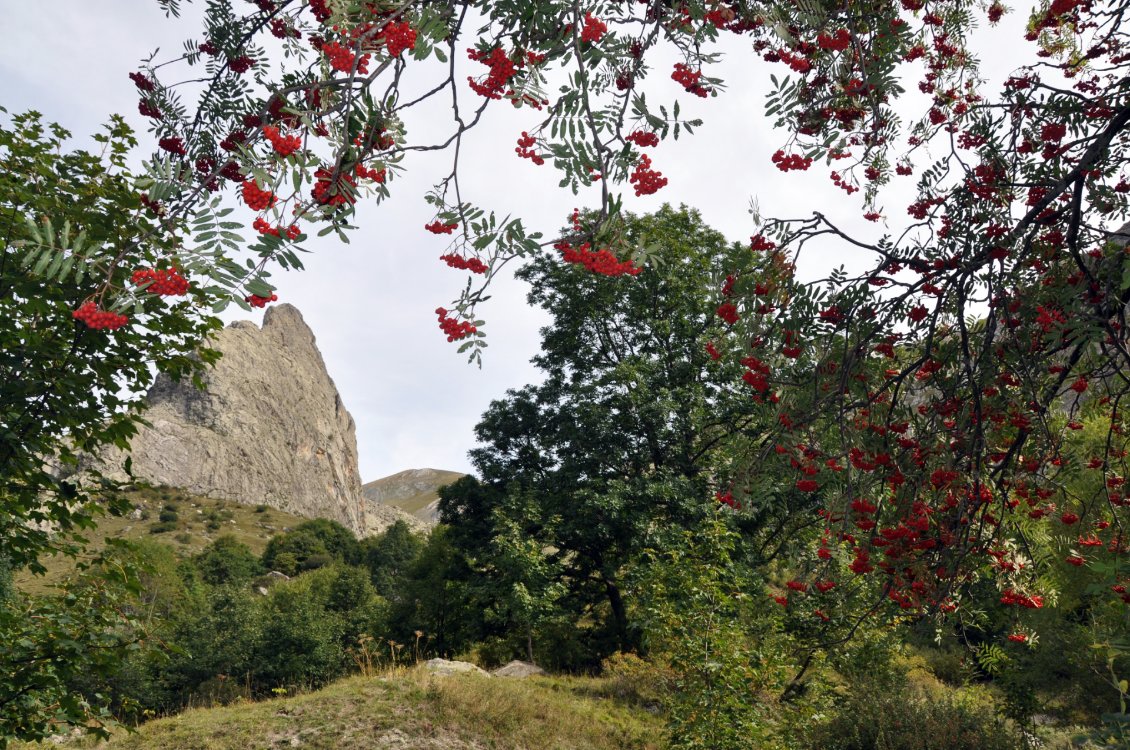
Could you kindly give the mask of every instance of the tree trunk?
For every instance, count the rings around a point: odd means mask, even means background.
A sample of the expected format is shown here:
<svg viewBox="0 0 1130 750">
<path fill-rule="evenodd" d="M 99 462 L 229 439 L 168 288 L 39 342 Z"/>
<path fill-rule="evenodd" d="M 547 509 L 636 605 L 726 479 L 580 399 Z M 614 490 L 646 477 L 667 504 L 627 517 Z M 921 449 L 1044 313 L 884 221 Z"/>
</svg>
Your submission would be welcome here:
<svg viewBox="0 0 1130 750">
<path fill-rule="evenodd" d="M 629 647 L 628 638 L 628 625 L 625 605 L 620 590 L 614 581 L 609 576 L 604 576 L 603 581 L 612 611 L 620 650 L 624 650 Z"/>
</svg>

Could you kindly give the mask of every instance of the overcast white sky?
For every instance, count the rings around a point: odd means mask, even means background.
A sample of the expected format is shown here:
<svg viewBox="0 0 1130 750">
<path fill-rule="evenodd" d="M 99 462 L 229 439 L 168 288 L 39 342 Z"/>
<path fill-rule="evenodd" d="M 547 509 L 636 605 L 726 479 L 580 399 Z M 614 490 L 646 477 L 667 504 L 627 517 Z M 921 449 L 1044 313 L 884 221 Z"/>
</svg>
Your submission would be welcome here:
<svg viewBox="0 0 1130 750">
<path fill-rule="evenodd" d="M 525 304 L 525 286 L 509 278 L 496 283 L 493 299 L 482 309 L 489 344 L 481 370 L 468 365 L 439 331 L 433 310 L 455 298 L 465 277 L 438 260 L 447 243 L 422 229 L 433 216 L 422 195 L 447 169 L 446 159 L 430 157 L 406 160 L 408 175 L 392 185 L 393 199 L 359 211 L 351 245 L 328 238 L 307 242 L 306 271 L 274 277 L 280 299 L 298 306 L 314 332 L 329 371 L 356 422 L 362 480 L 368 481 L 406 469 L 426 467 L 470 471 L 465 452 L 473 446 L 473 426 L 491 400 L 540 377 L 528 361 L 538 348 L 538 330 L 547 316 Z M 683 93 L 660 65 L 646 84 L 649 102 L 680 100 L 686 117 L 701 117 L 707 122 L 697 135 L 651 149 L 652 162 L 670 181 L 657 194 L 636 199 L 628 190 L 625 206 L 639 213 L 682 202 L 698 208 L 709 223 L 733 240 L 747 240 L 754 228 L 747 207 L 756 196 L 764 216 L 806 216 L 816 209 L 867 238 L 877 239 L 884 228 L 861 221 L 859 203 L 832 186 L 824 169 L 784 175 L 768 159 L 785 140 L 762 123 L 768 73 L 783 74 L 754 58 L 743 41 L 710 73 L 725 78 L 731 89 L 706 101 Z M 180 22 L 164 18 L 155 0 L 55 0 L 33 3 L 0 0 L 6 34 L 0 49 L 0 105 L 13 112 L 35 109 L 71 130 L 80 144 L 112 113 L 121 113 L 140 132 L 146 154 L 152 148 L 128 73 L 138 68 L 138 61 L 160 46 L 163 60 L 179 51 L 184 38 L 199 36 L 192 5 Z M 537 122 L 536 113 L 499 103 L 493 106 L 464 152 L 462 173 L 470 200 L 527 218 L 527 226 L 550 233 L 561 226 L 573 206 L 594 206 L 600 194 L 574 196 L 557 188 L 557 176 L 550 166 L 537 167 L 513 154 L 516 137 Z M 981 32 L 999 56 L 988 72 L 995 79 L 1015 65 L 1009 53 L 1019 48 L 1015 14 L 1010 25 Z M 813 272 L 851 261 L 849 249 L 830 247 L 808 259 Z M 903 220 L 910 197 L 892 192 L 884 203 L 895 230 Z M 435 124 L 409 121 L 408 140 Z M 238 309 L 229 319 L 248 317 Z M 901 178 L 909 191 L 914 178 Z"/>
</svg>

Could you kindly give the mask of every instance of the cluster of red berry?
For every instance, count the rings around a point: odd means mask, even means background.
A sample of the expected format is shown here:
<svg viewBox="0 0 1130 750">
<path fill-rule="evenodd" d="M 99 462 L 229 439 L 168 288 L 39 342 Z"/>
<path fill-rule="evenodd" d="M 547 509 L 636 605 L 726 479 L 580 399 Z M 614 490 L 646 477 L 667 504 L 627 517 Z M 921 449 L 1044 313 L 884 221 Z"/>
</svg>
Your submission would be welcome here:
<svg viewBox="0 0 1130 750">
<path fill-rule="evenodd" d="M 765 251 L 770 251 L 776 249 L 776 243 L 766 238 L 762 234 L 757 234 L 750 237 L 750 248 L 752 252 Z"/>
<path fill-rule="evenodd" d="M 817 39 L 817 45 L 822 49 L 832 51 L 841 51 L 845 50 L 851 45 L 852 37 L 848 29 L 840 28 L 833 35 L 823 32 L 818 34 Z"/>
<path fill-rule="evenodd" d="M 496 47 L 487 56 L 472 48 L 467 51 L 470 59 L 488 66 L 489 72 L 486 78 L 480 82 L 468 76 L 469 86 L 478 94 L 489 99 L 498 100 L 502 98 L 503 92 L 511 79 L 517 74 L 518 67 L 501 47 Z"/>
<path fill-rule="evenodd" d="M 658 145 L 659 139 L 657 133 L 646 131 L 636 131 L 626 137 L 625 140 L 632 142 L 641 147 L 653 147 Z"/>
<path fill-rule="evenodd" d="M 71 314 L 73 318 L 82 322 L 91 329 L 109 329 L 114 330 L 122 327 L 128 323 L 128 317 L 111 311 L 101 311 L 93 301 L 87 301 Z"/>
<path fill-rule="evenodd" d="M 849 196 L 860 189 L 857 185 L 853 185 L 848 179 L 841 176 L 838 171 L 832 171 L 829 176 L 833 184 L 845 191 Z M 782 171 L 786 171 L 783 167 L 782 167 Z"/>
<path fill-rule="evenodd" d="M 731 325 L 735 324 L 740 318 L 737 308 L 733 303 L 727 302 L 722 304 L 716 309 L 716 313 L 722 320 Z"/>
<path fill-rule="evenodd" d="M 258 211 L 266 210 L 274 207 L 277 202 L 277 198 L 271 191 L 262 189 L 251 179 L 243 181 L 241 190 L 242 197 L 246 205 L 253 210 Z"/>
<path fill-rule="evenodd" d="M 163 120 L 163 115 L 157 106 L 147 100 L 142 99 L 139 103 L 138 108 L 140 114 L 144 116 L 159 120 Z"/>
<path fill-rule="evenodd" d="M 717 491 L 715 497 L 717 502 L 721 504 L 726 505 L 737 510 L 742 507 L 740 502 L 735 500 L 731 492 L 728 491 L 724 493 L 720 491 Z"/>
<path fill-rule="evenodd" d="M 668 180 L 659 172 L 651 169 L 651 160 L 646 154 L 641 157 L 629 179 L 631 184 L 635 185 L 635 192 L 636 196 L 648 195 L 653 194 L 668 184 Z"/>
<path fill-rule="evenodd" d="M 783 151 L 779 149 L 772 155 L 772 161 L 781 171 L 786 172 L 792 170 L 806 170 L 813 164 L 813 159 L 796 154 L 786 155 Z"/>
<path fill-rule="evenodd" d="M 253 224 L 253 228 L 257 230 L 260 234 L 281 237 L 283 233 L 282 226 L 273 226 L 266 221 L 263 217 L 258 217 Z M 284 230 L 286 237 L 291 240 L 297 239 L 301 234 L 301 228 L 296 224 L 292 224 Z"/>
<path fill-rule="evenodd" d="M 162 296 L 177 296 L 186 294 L 189 286 L 187 279 L 179 273 L 177 268 L 169 269 L 137 269 L 132 276 L 132 283 L 139 286 L 148 284 L 145 289 L 149 293 Z"/>
<path fill-rule="evenodd" d="M 302 142 L 300 137 L 296 135 L 285 136 L 281 135 L 280 130 L 276 127 L 268 125 L 263 128 L 263 133 L 265 137 L 271 144 L 275 152 L 280 156 L 285 158 L 301 148 Z"/>
<path fill-rule="evenodd" d="M 247 72 L 254 64 L 254 59 L 247 55 L 240 55 L 229 59 L 228 64 L 230 69 L 237 74 L 241 74 Z"/>
<path fill-rule="evenodd" d="M 544 158 L 531 148 L 535 145 L 536 141 L 535 137 L 529 135 L 527 132 L 523 131 L 522 136 L 517 140 L 518 145 L 515 151 L 520 158 L 527 158 L 537 165 L 544 165 Z"/>
<path fill-rule="evenodd" d="M 269 297 L 251 294 L 244 299 L 252 306 L 258 308 L 264 308 L 267 304 L 278 300 L 277 294 L 272 293 Z"/>
<path fill-rule="evenodd" d="M 462 270 L 467 270 L 476 274 L 486 274 L 488 267 L 484 262 L 477 258 L 465 258 L 461 256 L 453 254 L 448 254 L 439 257 L 450 267 Z"/>
<path fill-rule="evenodd" d="M 590 13 L 586 13 L 581 33 L 581 42 L 594 43 L 599 41 L 608 29 L 607 25 L 602 21 L 594 17 Z"/>
<path fill-rule="evenodd" d="M 138 89 L 143 92 L 152 92 L 155 88 L 153 81 L 144 74 L 140 72 L 134 72 L 129 74 L 130 79 L 133 81 Z"/>
<path fill-rule="evenodd" d="M 325 168 L 319 168 L 315 173 L 317 181 L 312 191 L 312 198 L 322 205 L 334 206 L 355 203 L 355 198 L 352 193 L 348 193 L 342 189 L 346 184 L 354 188 L 356 184 L 349 175 L 340 175 L 337 181 L 332 180 L 332 170 Z"/>
<path fill-rule="evenodd" d="M 382 30 L 379 36 L 384 38 L 387 54 L 391 57 L 397 57 L 406 50 L 414 50 L 418 33 L 406 22 L 389 22 Z"/>
<path fill-rule="evenodd" d="M 281 39 L 294 38 L 301 39 L 303 34 L 282 18 L 272 18 L 269 24 L 272 35 Z"/>
<path fill-rule="evenodd" d="M 554 247 L 562 252 L 562 257 L 565 262 L 583 265 L 590 272 L 611 277 L 625 275 L 635 276 L 639 274 L 641 269 L 635 266 L 631 260 L 619 261 L 607 248 L 593 252 L 588 242 L 576 247 L 566 242 L 559 242 Z"/>
<path fill-rule="evenodd" d="M 368 74 L 367 66 L 371 55 L 365 54 L 358 57 L 354 51 L 336 42 L 329 42 L 321 45 L 321 51 L 326 57 L 332 68 L 338 71 L 352 74 L 356 63 L 356 74 Z"/>
<path fill-rule="evenodd" d="M 452 234 L 459 226 L 459 222 L 448 223 L 444 223 L 437 219 L 437 220 L 430 224 L 426 224 L 425 229 L 434 234 Z"/>
<path fill-rule="evenodd" d="M 331 17 L 332 13 L 327 4 L 328 0 L 308 0 L 308 6 L 315 19 L 321 23 L 325 23 Z"/>
<path fill-rule="evenodd" d="M 440 307 L 435 310 L 438 317 L 440 329 L 447 335 L 447 342 L 451 342 L 465 338 L 477 332 L 477 328 L 468 321 L 459 321 L 453 318 L 448 317 L 448 312 L 444 307 Z"/>
<path fill-rule="evenodd" d="M 686 91 L 700 97 L 705 98 L 711 90 L 707 87 L 703 86 L 701 83 L 702 72 L 691 70 L 687 65 L 680 63 L 676 63 L 671 78 L 682 85 Z"/>
<path fill-rule="evenodd" d="M 183 141 L 180 137 L 172 136 L 159 139 L 158 144 L 161 149 L 179 156 L 185 156 L 187 152 Z"/>
</svg>

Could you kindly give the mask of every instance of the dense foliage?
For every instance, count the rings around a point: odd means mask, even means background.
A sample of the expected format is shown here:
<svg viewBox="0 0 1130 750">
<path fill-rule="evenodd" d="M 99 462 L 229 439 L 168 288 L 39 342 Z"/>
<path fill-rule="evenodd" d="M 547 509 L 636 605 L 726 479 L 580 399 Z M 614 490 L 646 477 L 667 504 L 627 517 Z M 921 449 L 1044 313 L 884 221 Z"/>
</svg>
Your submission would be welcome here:
<svg viewBox="0 0 1130 750">
<path fill-rule="evenodd" d="M 124 164 L 135 137 L 119 117 L 94 139 L 103 147 L 101 155 L 69 149 L 67 132 L 32 113 L 7 117 L 0 108 L 0 318 L 0 494 L 0 569 L 42 571 L 41 558 L 50 553 L 77 554 L 84 533 L 102 513 L 124 509 L 109 493 L 93 498 L 88 491 L 105 486 L 96 472 L 75 475 L 79 452 L 111 445 L 126 447 L 139 415 L 131 410 L 158 372 L 188 378 L 214 358 L 200 345 L 218 321 L 200 310 L 208 295 L 196 289 L 183 301 L 168 304 L 145 283 L 129 281 L 134 269 L 166 267 L 178 244 L 177 224 L 162 227 L 143 214 L 141 199 Z M 119 619 L 114 606 L 125 581 L 117 580 L 71 592 L 68 603 L 34 604 L 0 587 L 0 699 L 1 734 L 42 735 L 54 720 L 80 721 L 90 708 L 64 690 L 69 675 L 108 669 L 127 644 L 111 631 Z M 97 330 L 76 320 L 76 313 L 87 300 L 127 287 L 136 323 L 125 330 Z"/>
<path fill-rule="evenodd" d="M 633 277 L 607 278 L 546 258 L 535 259 L 517 274 L 531 284 L 530 303 L 542 306 L 552 317 L 534 361 L 546 376 L 543 382 L 513 391 L 491 404 L 475 431 L 481 445 L 470 453 L 482 480 L 465 479 L 441 491 L 440 511 L 455 544 L 467 558 L 479 584 L 495 581 L 482 598 L 504 627 L 521 621 L 530 632 L 541 618 L 551 622 L 563 606 L 577 625 L 583 611 L 597 628 L 590 637 L 607 642 L 607 649 L 626 650 L 638 644 L 638 630 L 630 621 L 624 582 L 647 548 L 656 545 L 669 530 L 695 527 L 713 502 L 713 481 L 740 446 L 760 430 L 733 367 L 714 361 L 705 346 L 723 327 L 713 314 L 712 290 L 741 251 L 704 226 L 694 211 L 665 208 L 653 216 L 626 219 L 621 231 L 632 241 L 649 247 L 660 272 L 651 269 Z"/>
</svg>

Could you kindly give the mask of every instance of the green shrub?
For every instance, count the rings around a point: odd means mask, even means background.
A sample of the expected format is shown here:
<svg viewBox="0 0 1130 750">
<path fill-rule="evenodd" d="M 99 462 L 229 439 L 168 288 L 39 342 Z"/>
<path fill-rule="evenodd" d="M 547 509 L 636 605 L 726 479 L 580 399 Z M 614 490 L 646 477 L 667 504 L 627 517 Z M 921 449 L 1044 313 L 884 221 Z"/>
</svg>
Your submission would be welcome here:
<svg viewBox="0 0 1130 750">
<path fill-rule="evenodd" d="M 333 564 L 334 558 L 327 554 L 314 554 L 305 559 L 299 566 L 301 570 L 305 571 L 314 570 Z"/>
<path fill-rule="evenodd" d="M 340 618 L 322 608 L 314 591 L 304 587 L 301 580 L 274 586 L 266 600 L 262 612 L 262 632 L 254 662 L 255 666 L 253 677 L 260 685 L 285 687 L 300 686 L 318 687 L 346 672 L 349 661 L 345 649 L 344 624 Z"/>
<path fill-rule="evenodd" d="M 151 534 L 157 534 L 164 533 L 176 530 L 179 527 L 175 521 L 162 521 L 152 525 L 149 530 Z"/>
<path fill-rule="evenodd" d="M 249 547 L 229 535 L 224 535 L 214 541 L 192 561 L 200 572 L 203 580 L 212 585 L 218 585 L 228 583 L 238 583 L 252 578 L 262 572 L 259 560 Z"/>
<path fill-rule="evenodd" d="M 163 523 L 176 523 L 179 519 L 179 515 L 176 510 L 171 510 L 166 507 L 166 509 L 162 510 L 159 515 L 159 521 Z"/>
<path fill-rule="evenodd" d="M 840 704 L 832 718 L 814 727 L 809 736 L 807 746 L 824 750 L 1016 750 L 1021 747 L 1020 742 L 991 708 L 960 695 L 927 698 L 913 694 L 904 684 L 880 688 L 863 685 L 854 687 L 850 696 Z"/>
<path fill-rule="evenodd" d="M 676 674 L 668 667 L 655 661 L 644 659 L 635 654 L 618 652 L 602 662 L 602 673 L 611 695 L 622 702 L 651 709 L 659 708 L 669 700 L 669 693 L 675 688 Z"/>
<path fill-rule="evenodd" d="M 336 570 L 328 590 L 326 606 L 329 610 L 339 612 L 349 612 L 365 605 L 374 597 L 375 592 L 370 580 L 368 571 L 362 568 L 346 566 Z"/>
<path fill-rule="evenodd" d="M 261 559 L 265 568 L 282 572 L 292 576 L 308 558 L 315 555 L 327 555 L 327 549 L 322 540 L 312 533 L 296 530 L 279 535 L 270 539 Z"/>
</svg>

